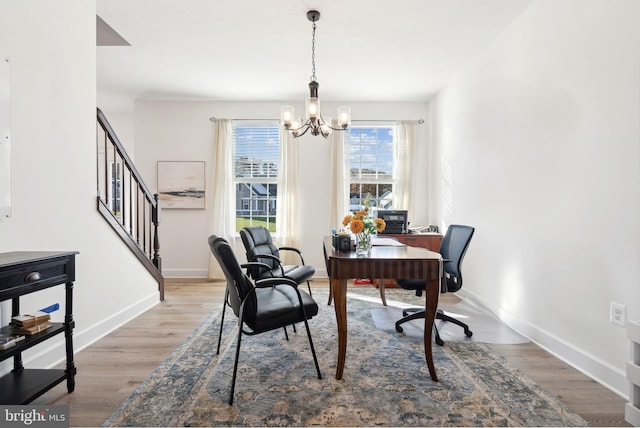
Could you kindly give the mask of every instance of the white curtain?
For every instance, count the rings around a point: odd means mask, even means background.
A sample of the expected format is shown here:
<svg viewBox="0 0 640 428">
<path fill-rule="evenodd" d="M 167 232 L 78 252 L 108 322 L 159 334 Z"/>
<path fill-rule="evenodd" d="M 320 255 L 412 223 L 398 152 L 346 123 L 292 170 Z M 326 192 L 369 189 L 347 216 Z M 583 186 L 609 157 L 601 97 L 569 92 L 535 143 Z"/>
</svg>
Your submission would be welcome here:
<svg viewBox="0 0 640 428">
<path fill-rule="evenodd" d="M 285 246 L 298 247 L 298 239 L 300 235 L 300 222 L 297 218 L 298 214 L 299 188 L 298 190 L 299 174 L 299 164 L 298 160 L 299 150 L 299 142 L 294 140 L 290 133 L 284 131 L 280 133 L 280 158 L 276 207 L 277 205 L 276 228 L 276 246 Z M 283 251 L 280 255 L 284 264 L 298 264 L 299 260 L 293 252 L 289 251 Z"/>
<path fill-rule="evenodd" d="M 208 207 L 212 217 L 210 234 L 214 234 L 226 239 L 234 249 L 235 245 L 235 189 L 233 177 L 233 132 L 232 121 L 228 119 L 215 119 L 216 134 L 214 142 L 213 174 L 211 194 L 209 198 Z M 209 261 L 208 278 L 213 279 L 223 279 L 224 276 L 215 257 L 209 251 Z"/>
<path fill-rule="evenodd" d="M 398 140 L 397 161 L 396 163 L 398 170 L 395 189 L 395 209 L 413 211 L 412 189 L 413 157 L 413 148 L 417 123 L 414 121 L 401 121 L 398 126 Z"/>
<path fill-rule="evenodd" d="M 339 230 L 344 216 L 349 213 L 348 196 L 348 177 L 349 167 L 345 150 L 348 146 L 349 131 L 344 132 L 333 132 L 329 138 L 329 144 L 331 148 L 330 168 L 331 190 L 332 200 L 330 216 L 330 221 L 331 229 Z"/>
</svg>

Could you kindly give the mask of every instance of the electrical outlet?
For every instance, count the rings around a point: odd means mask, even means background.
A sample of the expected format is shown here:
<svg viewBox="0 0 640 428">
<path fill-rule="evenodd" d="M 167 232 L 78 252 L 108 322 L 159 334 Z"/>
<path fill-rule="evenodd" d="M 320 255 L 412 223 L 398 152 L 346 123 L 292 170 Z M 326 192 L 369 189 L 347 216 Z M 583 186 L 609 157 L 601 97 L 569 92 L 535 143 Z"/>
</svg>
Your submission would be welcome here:
<svg viewBox="0 0 640 428">
<path fill-rule="evenodd" d="M 614 302 L 610 302 L 610 322 L 624 327 L 626 323 L 626 306 L 619 303 Z"/>
</svg>

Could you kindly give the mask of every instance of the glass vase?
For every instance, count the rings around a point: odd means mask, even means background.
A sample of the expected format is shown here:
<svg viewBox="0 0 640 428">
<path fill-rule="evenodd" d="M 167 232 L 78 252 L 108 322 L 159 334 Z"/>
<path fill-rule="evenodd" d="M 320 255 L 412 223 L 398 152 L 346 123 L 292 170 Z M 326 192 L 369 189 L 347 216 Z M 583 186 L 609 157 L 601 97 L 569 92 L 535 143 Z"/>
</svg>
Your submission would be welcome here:
<svg viewBox="0 0 640 428">
<path fill-rule="evenodd" d="M 356 255 L 364 257 L 369 256 L 371 252 L 372 243 L 370 234 L 357 234 L 356 237 Z"/>
</svg>

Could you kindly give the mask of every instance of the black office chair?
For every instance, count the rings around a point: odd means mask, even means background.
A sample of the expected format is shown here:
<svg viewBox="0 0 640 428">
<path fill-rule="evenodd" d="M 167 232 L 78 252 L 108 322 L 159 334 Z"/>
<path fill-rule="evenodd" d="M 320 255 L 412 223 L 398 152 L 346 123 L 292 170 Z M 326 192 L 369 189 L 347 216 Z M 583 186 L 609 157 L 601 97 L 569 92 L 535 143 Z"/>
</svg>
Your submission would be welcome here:
<svg viewBox="0 0 640 428">
<path fill-rule="evenodd" d="M 299 290 L 294 280 L 282 277 L 268 278 L 254 282 L 242 271 L 243 267 L 256 267 L 256 262 L 241 266 L 227 241 L 215 235 L 211 235 L 208 240 L 211 251 L 222 268 L 227 282 L 217 349 L 219 355 L 226 305 L 230 306 L 237 317 L 239 327 L 229 403 L 233 404 L 235 385 L 242 334 L 254 335 L 281 328 L 285 329 L 286 336 L 286 327 L 300 322 L 304 322 L 317 373 L 318 379 L 322 378 L 307 320 L 318 314 L 318 304 L 305 292 Z"/>
<path fill-rule="evenodd" d="M 275 247 L 269 230 L 261 226 L 254 226 L 252 227 L 245 227 L 239 232 L 246 251 L 246 257 L 248 262 L 260 262 L 264 265 L 249 267 L 248 272 L 249 276 L 255 280 L 274 277 L 286 277 L 291 279 L 300 284 L 306 281 L 311 296 L 310 280 L 316 272 L 313 266 L 305 265 L 304 259 L 300 250 L 294 247 Z M 294 251 L 299 257 L 301 265 L 282 265 L 280 257 L 280 251 Z"/>
<path fill-rule="evenodd" d="M 443 259 L 443 277 L 441 281 L 441 293 L 450 292 L 457 292 L 462 286 L 461 264 L 475 230 L 472 226 L 456 225 L 450 225 L 442 241 L 439 252 Z M 396 331 L 400 332 L 404 331 L 400 325 L 408 321 L 425 317 L 425 312 L 424 308 L 411 308 L 403 310 L 403 318 L 397 321 L 395 325 Z M 415 290 L 417 296 L 421 296 L 426 284 L 424 280 L 417 280 L 397 279 L 396 282 L 403 288 L 411 290 Z M 436 319 L 451 322 L 462 327 L 466 336 L 470 338 L 473 334 L 468 325 L 454 318 L 447 315 L 439 308 L 436 314 Z M 441 346 L 444 344 L 439 334 L 436 326 L 434 324 L 436 343 Z"/>
</svg>

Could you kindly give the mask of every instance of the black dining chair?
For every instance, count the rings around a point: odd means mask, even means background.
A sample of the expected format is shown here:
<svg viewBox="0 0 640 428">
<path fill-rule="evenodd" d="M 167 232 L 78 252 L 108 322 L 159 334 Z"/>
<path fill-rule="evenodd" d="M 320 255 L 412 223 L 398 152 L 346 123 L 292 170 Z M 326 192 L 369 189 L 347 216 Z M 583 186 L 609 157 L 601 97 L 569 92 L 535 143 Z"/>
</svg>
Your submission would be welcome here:
<svg viewBox="0 0 640 428">
<path fill-rule="evenodd" d="M 256 279 L 260 279 L 277 276 L 290 278 L 298 284 L 307 283 L 310 296 L 311 294 L 310 279 L 314 276 L 315 270 L 314 266 L 306 265 L 301 251 L 297 248 L 289 246 L 277 247 L 274 243 L 271 234 L 267 228 L 260 226 L 243 227 L 240 231 L 241 239 L 245 248 L 247 261 L 252 262 L 256 261 L 262 263 L 262 265 L 254 266 L 248 268 L 248 273 L 251 278 Z M 282 264 L 280 256 L 282 251 L 290 251 L 296 253 L 300 261 L 299 265 L 290 265 Z"/>
<path fill-rule="evenodd" d="M 474 227 L 463 225 L 450 225 L 447 230 L 441 244 L 439 251 L 443 259 L 443 276 L 441 280 L 441 293 L 452 292 L 456 292 L 461 289 L 463 282 L 461 267 L 463 259 L 475 230 Z M 423 318 L 426 316 L 424 308 L 408 308 L 403 311 L 403 318 L 397 321 L 395 324 L 396 331 L 401 332 L 403 331 L 401 324 L 411 320 Z M 410 290 L 415 290 L 416 295 L 421 296 L 425 286 L 425 281 L 419 280 L 397 279 L 396 281 L 402 288 Z M 470 338 L 473 334 L 468 325 L 457 319 L 445 314 L 441 309 L 437 309 L 436 318 L 445 321 L 453 323 L 463 328 L 466 336 Z M 434 324 L 435 334 L 435 340 L 438 345 L 442 346 L 444 343 L 440 336 L 436 326 Z"/>
<path fill-rule="evenodd" d="M 255 335 L 283 327 L 288 341 L 286 327 L 300 322 L 304 322 L 318 378 L 322 378 L 308 323 L 310 319 L 318 314 L 318 306 L 311 296 L 304 291 L 299 290 L 295 281 L 284 277 L 267 278 L 253 282 L 243 271 L 243 267 L 257 267 L 260 263 L 256 262 L 240 265 L 229 243 L 225 239 L 212 234 L 207 240 L 211 251 L 218 262 L 225 276 L 227 282 L 217 349 L 219 355 L 226 306 L 231 307 L 234 313 L 238 318 L 238 333 L 229 404 L 233 404 L 234 394 L 242 335 Z"/>
</svg>

